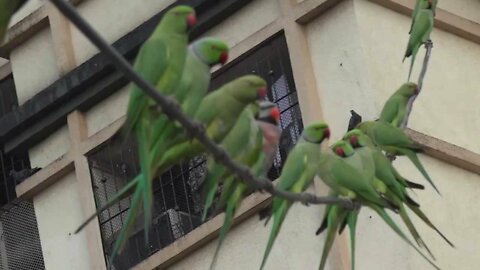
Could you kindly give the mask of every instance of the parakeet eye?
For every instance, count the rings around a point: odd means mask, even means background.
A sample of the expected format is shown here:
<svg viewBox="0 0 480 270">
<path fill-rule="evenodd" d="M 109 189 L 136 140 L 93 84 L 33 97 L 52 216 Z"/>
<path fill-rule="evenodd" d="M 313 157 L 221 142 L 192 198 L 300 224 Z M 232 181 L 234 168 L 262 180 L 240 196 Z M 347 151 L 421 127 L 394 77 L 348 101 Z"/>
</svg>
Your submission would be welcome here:
<svg viewBox="0 0 480 270">
<path fill-rule="evenodd" d="M 420 91 L 419 87 L 417 85 L 414 90 L 414 95 L 418 95 Z"/>
</svg>

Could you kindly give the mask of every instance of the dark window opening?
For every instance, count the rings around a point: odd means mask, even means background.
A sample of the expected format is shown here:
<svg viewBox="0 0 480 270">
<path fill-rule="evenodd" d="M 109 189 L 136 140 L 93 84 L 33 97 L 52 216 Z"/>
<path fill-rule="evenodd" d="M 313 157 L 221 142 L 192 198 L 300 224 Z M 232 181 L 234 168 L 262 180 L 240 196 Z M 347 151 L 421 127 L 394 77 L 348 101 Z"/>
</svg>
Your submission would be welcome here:
<svg viewBox="0 0 480 270">
<path fill-rule="evenodd" d="M 150 248 L 144 246 L 143 216 L 139 215 L 135 223 L 133 232 L 120 256 L 113 262 L 116 270 L 128 269 L 145 259 L 155 252 L 167 246 L 200 225 L 203 206 L 200 192 L 202 179 L 205 173 L 205 156 L 200 156 L 187 162 L 177 165 L 154 181 L 154 194 L 153 223 L 150 235 Z M 295 88 L 286 41 L 282 34 L 266 41 L 262 45 L 243 56 L 237 61 L 215 74 L 212 82 L 211 89 L 215 89 L 224 83 L 242 75 L 253 73 L 260 75 L 268 81 L 270 92 L 268 98 L 279 105 L 281 112 L 281 125 L 283 132 L 281 143 L 274 164 L 268 175 L 272 180 L 277 178 L 287 154 L 296 142 L 303 128 L 301 115 Z M 136 176 L 139 171 L 136 145 L 133 140 L 123 144 L 122 138 L 114 137 L 89 156 L 89 162 L 97 208 L 102 206 L 118 192 L 125 184 Z M 131 198 L 127 197 L 101 213 L 99 219 L 106 259 L 110 256 L 114 243 L 125 221 Z"/>
<path fill-rule="evenodd" d="M 45 269 L 38 229 L 33 203 L 17 199 L 15 190 L 15 186 L 38 170 L 31 170 L 29 157 L 27 152 L 18 152 L 5 154 L 3 151 L 3 146 L 0 141 L 0 252 L 0 269 Z M 18 104 L 13 77 L 10 76 L 0 81 L 0 118 L 13 110 Z"/>
</svg>

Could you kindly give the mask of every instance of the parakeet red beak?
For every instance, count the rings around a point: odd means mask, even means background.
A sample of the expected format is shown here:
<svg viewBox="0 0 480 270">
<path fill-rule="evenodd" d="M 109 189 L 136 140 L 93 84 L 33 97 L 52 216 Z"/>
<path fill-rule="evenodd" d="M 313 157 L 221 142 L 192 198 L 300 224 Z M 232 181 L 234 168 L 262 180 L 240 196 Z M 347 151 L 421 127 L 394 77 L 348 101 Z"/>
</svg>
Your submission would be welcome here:
<svg viewBox="0 0 480 270">
<path fill-rule="evenodd" d="M 353 147 L 359 146 L 358 145 L 358 138 L 356 136 L 352 136 L 350 139 L 350 142 Z"/>
<path fill-rule="evenodd" d="M 335 152 L 338 156 L 345 157 L 345 154 L 342 148 L 337 148 L 336 147 Z"/>
<path fill-rule="evenodd" d="M 328 127 L 327 129 L 325 129 L 324 133 L 324 137 L 328 139 L 330 138 L 330 133 L 331 135 L 330 130 Z"/>
<path fill-rule="evenodd" d="M 197 22 L 197 19 L 195 14 L 191 14 L 187 16 L 187 25 L 190 30 Z"/>
<path fill-rule="evenodd" d="M 257 99 L 262 100 L 266 97 L 267 93 L 267 87 L 262 87 L 258 89 L 257 92 Z"/>
<path fill-rule="evenodd" d="M 219 61 L 223 66 L 228 60 L 228 56 L 229 57 L 227 52 L 223 52 L 220 56 Z"/>
<path fill-rule="evenodd" d="M 278 107 L 276 107 L 272 109 L 270 113 L 271 116 L 276 122 L 278 124 L 280 120 L 280 111 Z"/>
<path fill-rule="evenodd" d="M 416 86 L 414 91 L 414 95 L 418 95 L 420 91 L 419 87 L 417 86 Z"/>
</svg>

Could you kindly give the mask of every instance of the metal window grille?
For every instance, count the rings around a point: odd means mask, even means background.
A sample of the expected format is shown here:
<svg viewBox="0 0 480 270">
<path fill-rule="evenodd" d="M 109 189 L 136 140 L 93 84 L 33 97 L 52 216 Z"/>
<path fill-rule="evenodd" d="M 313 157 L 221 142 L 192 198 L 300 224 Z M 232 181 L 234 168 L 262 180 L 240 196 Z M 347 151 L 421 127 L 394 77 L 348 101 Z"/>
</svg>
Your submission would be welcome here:
<svg viewBox="0 0 480 270">
<path fill-rule="evenodd" d="M 30 165 L 28 153 L 24 152 L 4 154 L 0 144 L 0 270 L 16 270 L 45 269 L 36 218 L 32 202 L 22 201 L 16 198 L 15 186 L 39 169 L 30 169 Z M 14 77 L 10 76 L 5 79 L 0 81 L 0 118 L 18 106 L 16 92 L 13 79 Z"/>
<path fill-rule="evenodd" d="M 153 224 L 150 234 L 150 246 L 145 248 L 142 217 L 137 218 L 133 231 L 121 255 L 117 257 L 113 267 L 118 270 L 127 269 L 144 260 L 151 254 L 172 243 L 179 238 L 201 225 L 200 217 L 203 210 L 203 203 L 200 197 L 201 182 L 205 173 L 205 156 L 199 156 L 187 162 L 177 165 L 154 181 L 154 193 Z M 249 53 L 214 76 L 211 89 L 214 89 L 232 79 L 245 74 L 255 73 L 267 79 L 270 91 L 268 98 L 278 104 L 281 110 L 281 126 L 284 130 L 280 146 L 274 164 L 268 175 L 271 180 L 277 178 L 288 152 L 296 142 L 303 127 L 285 39 L 282 34 L 267 41 L 258 48 Z M 89 162 L 97 207 L 102 206 L 118 192 L 125 184 L 136 176 L 139 171 L 136 145 L 133 140 L 125 143 L 119 137 L 114 137 L 89 156 Z M 105 256 L 109 256 L 115 241 L 125 221 L 131 198 L 127 197 L 101 213 L 99 220 L 102 234 Z"/>
</svg>

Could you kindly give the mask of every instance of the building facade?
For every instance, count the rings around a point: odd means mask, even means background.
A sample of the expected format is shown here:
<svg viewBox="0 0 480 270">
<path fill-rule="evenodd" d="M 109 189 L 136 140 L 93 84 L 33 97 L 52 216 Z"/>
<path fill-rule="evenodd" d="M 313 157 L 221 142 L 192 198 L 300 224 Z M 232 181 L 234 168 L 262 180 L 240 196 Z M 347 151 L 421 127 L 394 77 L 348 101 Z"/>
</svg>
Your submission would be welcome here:
<svg viewBox="0 0 480 270">
<path fill-rule="evenodd" d="M 123 225 L 130 201 L 127 197 L 105 211 L 79 234 L 72 233 L 84 220 L 138 173 L 135 142 L 124 142 L 115 134 L 123 123 L 128 99 L 128 81 L 76 28 L 46 1 L 31 0 L 13 18 L 5 42 L 0 47 L 0 222 L 0 269 L 104 269 L 114 241 Z M 277 178 L 288 153 L 295 143 L 305 124 L 324 119 L 331 126 L 334 142 L 346 131 L 352 108 L 366 120 L 376 119 L 386 99 L 406 80 L 409 64 L 402 62 L 414 0 L 142 0 L 70 0 L 88 21 L 129 60 L 133 61 L 138 50 L 169 6 L 184 2 L 196 8 L 199 21 L 191 34 L 192 40 L 206 35 L 224 39 L 231 47 L 229 63 L 213 72 L 211 90 L 240 75 L 254 73 L 266 78 L 270 89 L 268 98 L 278 104 L 281 111 L 282 140 L 274 164 L 268 175 L 273 180 Z M 422 92 L 416 102 L 410 119 L 408 133 L 426 149 L 421 158 L 441 192 L 442 197 L 429 187 L 414 196 L 429 217 L 456 245 L 456 250 L 451 248 L 429 228 L 415 218 L 415 225 L 436 256 L 438 265 L 443 269 L 476 269 L 480 261 L 480 235 L 477 231 L 480 182 L 480 145 L 476 133 L 480 124 L 480 93 L 477 88 L 480 83 L 480 2 L 473 0 L 439 1 L 432 38 L 434 46 Z M 150 247 L 144 247 L 143 223 L 139 219 L 125 249 L 113 264 L 114 269 L 208 269 L 223 220 L 223 213 L 201 222 L 202 203 L 199 192 L 205 170 L 203 155 L 176 166 L 155 181 L 154 216 Z M 323 236 L 314 236 L 323 216 L 324 207 L 295 204 L 289 213 L 267 263 L 267 269 L 318 269 L 323 245 Z M 358 226 L 356 264 L 357 269 L 432 269 L 429 265 L 387 227 L 373 212 L 366 209 L 361 212 Z M 245 199 L 236 218 L 236 225 L 228 235 L 217 264 L 217 269 L 255 269 L 259 267 L 270 230 L 259 217 L 271 201 L 269 194 L 253 193 Z M 347 232 L 338 237 L 329 258 L 328 269 L 351 269 Z M 425 184 L 413 166 L 403 158 L 397 158 L 394 163 L 409 178 Z M 318 178 L 308 191 L 326 196 L 328 190 Z M 419 53 L 413 79 L 418 76 L 424 51 Z"/>
</svg>

